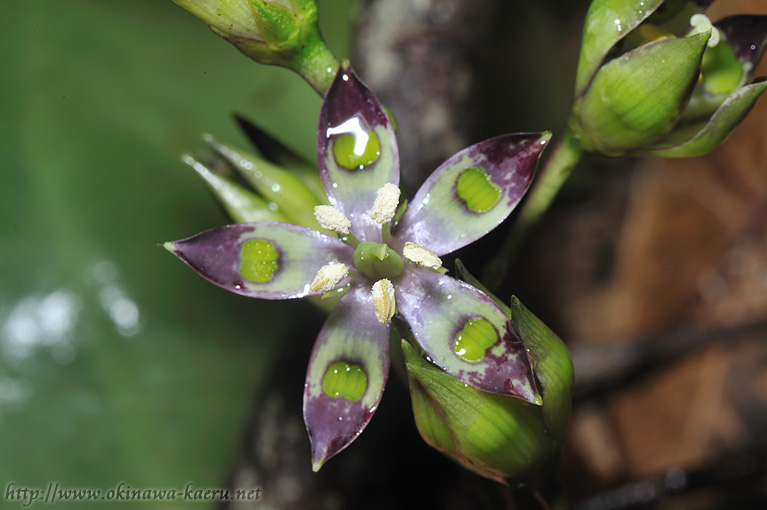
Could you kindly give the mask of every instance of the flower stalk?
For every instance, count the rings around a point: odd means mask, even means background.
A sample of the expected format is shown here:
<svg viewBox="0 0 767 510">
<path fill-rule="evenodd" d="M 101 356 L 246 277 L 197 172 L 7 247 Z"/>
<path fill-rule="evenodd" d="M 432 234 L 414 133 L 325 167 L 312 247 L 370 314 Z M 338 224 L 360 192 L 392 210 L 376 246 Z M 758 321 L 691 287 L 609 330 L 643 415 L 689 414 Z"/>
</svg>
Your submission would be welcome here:
<svg viewBox="0 0 767 510">
<path fill-rule="evenodd" d="M 556 146 L 545 162 L 524 202 L 508 236 L 487 267 L 484 280 L 488 282 L 492 282 L 491 287 L 498 288 L 503 282 L 511 264 L 531 232 L 551 205 L 558 193 L 582 158 L 584 153 L 576 136 L 571 131 L 566 130 L 563 137 Z"/>
</svg>

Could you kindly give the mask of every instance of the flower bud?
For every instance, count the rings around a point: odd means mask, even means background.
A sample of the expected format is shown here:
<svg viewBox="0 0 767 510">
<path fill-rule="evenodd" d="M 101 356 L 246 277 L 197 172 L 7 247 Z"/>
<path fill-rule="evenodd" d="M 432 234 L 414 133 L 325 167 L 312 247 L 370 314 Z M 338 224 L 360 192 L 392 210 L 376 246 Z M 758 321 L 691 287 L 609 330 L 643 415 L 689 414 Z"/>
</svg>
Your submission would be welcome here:
<svg viewBox="0 0 767 510">
<path fill-rule="evenodd" d="M 556 462 L 569 416 L 573 375 L 570 357 L 561 341 L 513 297 L 512 306 L 512 319 L 508 324 L 509 332 L 520 337 L 528 350 L 543 397 L 543 406 L 537 406 L 512 397 L 487 393 L 468 386 L 444 372 L 415 351 L 409 343 L 403 341 L 402 346 L 409 375 L 412 402 L 417 428 L 426 442 L 471 471 L 502 483 L 513 481 L 530 483 L 546 475 Z"/>
<path fill-rule="evenodd" d="M 607 155 L 618 155 L 648 145 L 671 131 L 676 120 L 681 114 L 698 79 L 700 65 L 710 33 L 701 33 L 682 38 L 671 38 L 659 40 L 637 48 L 603 65 L 597 72 L 583 97 L 577 100 L 574 109 L 570 128 L 584 140 L 584 148 L 597 151 Z"/>
<path fill-rule="evenodd" d="M 718 146 L 745 116 L 767 86 L 759 80 L 748 84 L 763 53 L 767 36 L 767 22 L 764 16 L 734 16 L 713 24 L 701 12 L 710 4 L 711 0 L 593 0 L 587 15 L 576 83 L 576 98 L 570 125 L 583 149 L 611 156 L 627 154 L 646 154 L 664 156 L 694 156 L 704 154 Z"/>
<path fill-rule="evenodd" d="M 260 32 L 256 23 L 249 0 L 172 0 L 176 3 L 207 23 L 217 33 L 225 33 L 229 36 L 243 39 L 260 40 Z"/>
<path fill-rule="evenodd" d="M 230 42 L 243 53 L 259 63 L 287 67 L 299 73 L 322 95 L 335 74 L 338 63 L 326 46 L 319 32 L 317 6 L 314 0 L 172 0 L 207 23 L 213 32 Z"/>
</svg>

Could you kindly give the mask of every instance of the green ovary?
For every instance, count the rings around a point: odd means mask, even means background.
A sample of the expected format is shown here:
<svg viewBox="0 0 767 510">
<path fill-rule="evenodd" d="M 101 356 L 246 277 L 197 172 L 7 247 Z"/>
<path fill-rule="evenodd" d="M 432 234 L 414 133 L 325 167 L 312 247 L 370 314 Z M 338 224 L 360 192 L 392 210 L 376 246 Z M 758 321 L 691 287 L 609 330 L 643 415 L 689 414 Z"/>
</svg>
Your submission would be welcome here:
<svg viewBox="0 0 767 510">
<path fill-rule="evenodd" d="M 390 279 L 399 276 L 403 270 L 403 262 L 401 257 L 394 251 L 385 244 L 381 244 L 370 242 L 365 242 L 359 244 L 355 249 L 353 256 L 354 266 L 361 272 L 373 280 L 384 278 Z"/>
<path fill-rule="evenodd" d="M 240 273 L 246 280 L 257 283 L 264 283 L 270 280 L 279 267 L 279 254 L 271 242 L 261 239 L 248 240 L 243 245 L 241 251 Z"/>
<path fill-rule="evenodd" d="M 335 363 L 329 367 L 323 379 L 322 385 L 324 393 L 333 398 L 343 397 L 351 401 L 358 401 L 364 394 L 367 387 L 367 377 L 363 369 L 358 365 L 351 365 L 346 362 L 343 361 Z"/>
<path fill-rule="evenodd" d="M 464 201 L 467 207 L 472 211 L 480 213 L 484 212 L 494 207 L 501 197 L 501 189 L 493 183 L 485 171 L 479 168 L 474 167 L 466 170 L 461 173 L 456 182 L 456 189 L 459 198 Z"/>
<path fill-rule="evenodd" d="M 456 337 L 453 348 L 455 353 L 464 360 L 471 362 L 478 362 L 485 356 L 486 350 L 495 344 L 498 339 L 498 334 L 495 328 L 489 321 L 480 318 L 467 321 L 464 328 Z"/>
<path fill-rule="evenodd" d="M 369 131 L 365 131 L 360 133 L 346 134 L 339 137 L 334 141 L 333 151 L 336 160 L 339 165 L 350 170 L 360 169 L 375 162 L 379 157 L 381 148 L 379 140 L 375 133 Z M 368 136 L 363 149 L 357 142 L 357 136 Z"/>
</svg>

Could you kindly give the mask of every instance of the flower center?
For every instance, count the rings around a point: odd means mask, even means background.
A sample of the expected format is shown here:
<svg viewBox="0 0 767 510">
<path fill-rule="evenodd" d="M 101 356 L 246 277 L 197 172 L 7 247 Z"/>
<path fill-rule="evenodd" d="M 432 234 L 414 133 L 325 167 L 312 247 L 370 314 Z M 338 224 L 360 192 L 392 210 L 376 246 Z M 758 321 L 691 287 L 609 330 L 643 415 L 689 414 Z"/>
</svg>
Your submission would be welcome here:
<svg viewBox="0 0 767 510">
<path fill-rule="evenodd" d="M 353 256 L 354 266 L 362 273 L 374 280 L 378 280 L 384 278 L 391 279 L 401 275 L 403 268 L 403 262 L 401 257 L 393 250 L 388 245 L 371 242 L 364 242 L 357 245 L 354 251 Z"/>
</svg>

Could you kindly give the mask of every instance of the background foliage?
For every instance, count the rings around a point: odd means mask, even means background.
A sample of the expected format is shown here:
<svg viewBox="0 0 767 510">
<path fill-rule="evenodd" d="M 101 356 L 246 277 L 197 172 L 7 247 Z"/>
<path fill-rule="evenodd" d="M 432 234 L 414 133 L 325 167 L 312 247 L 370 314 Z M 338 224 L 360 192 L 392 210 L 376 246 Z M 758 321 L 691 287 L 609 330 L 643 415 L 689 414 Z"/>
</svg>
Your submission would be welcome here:
<svg viewBox="0 0 767 510">
<path fill-rule="evenodd" d="M 64 487 L 111 488 L 121 480 L 135 487 L 221 487 L 239 441 L 245 416 L 264 370 L 288 327 L 277 319 L 285 305 L 239 299 L 196 278 L 156 243 L 189 235 L 226 222 L 196 176 L 178 161 L 179 152 L 200 146 L 199 133 L 210 132 L 225 140 L 244 144 L 229 114 L 240 111 L 267 126 L 308 157 L 312 157 L 320 97 L 289 71 L 256 66 L 206 30 L 199 21 L 169 1 L 106 2 L 98 0 L 13 2 L 5 7 L 0 47 L 0 172 L 0 466 L 0 481 L 35 487 L 57 480 Z M 348 42 L 349 1 L 331 3 L 323 13 L 330 46 L 345 55 Z M 123 508 L 161 508 L 159 503 L 126 503 Z"/>
</svg>

